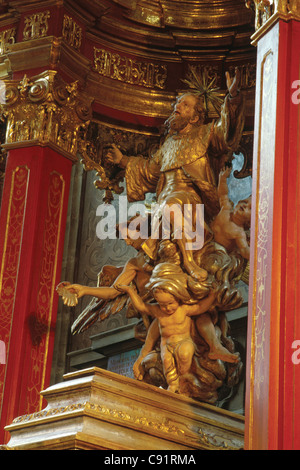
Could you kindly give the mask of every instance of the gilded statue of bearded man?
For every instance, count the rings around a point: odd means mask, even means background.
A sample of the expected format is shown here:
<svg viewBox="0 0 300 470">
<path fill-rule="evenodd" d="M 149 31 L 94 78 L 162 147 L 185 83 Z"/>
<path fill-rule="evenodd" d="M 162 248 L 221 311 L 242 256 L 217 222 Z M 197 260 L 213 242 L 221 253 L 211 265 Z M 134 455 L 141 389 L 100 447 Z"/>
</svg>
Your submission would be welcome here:
<svg viewBox="0 0 300 470">
<path fill-rule="evenodd" d="M 127 169 L 125 175 L 127 191 L 127 195 L 129 202 L 144 200 L 146 192 L 156 193 L 157 201 L 162 213 L 165 206 L 180 205 L 178 206 L 204 204 L 205 222 L 209 223 L 219 210 L 217 194 L 217 176 L 214 168 L 216 159 L 223 159 L 237 148 L 242 134 L 244 123 L 244 103 L 243 98 L 238 89 L 239 81 L 239 71 L 237 69 L 233 79 L 226 73 L 228 91 L 221 109 L 220 118 L 216 121 L 205 123 L 205 111 L 203 97 L 199 93 L 189 92 L 183 94 L 177 100 L 172 113 L 166 122 L 168 133 L 162 145 L 150 159 L 124 156 L 115 146 L 109 151 L 107 158 L 113 163 Z M 191 242 L 186 234 L 175 240 L 181 252 L 184 267 L 188 274 L 199 280 L 205 280 L 208 273 L 195 263 L 192 250 L 186 249 L 187 242 Z M 147 254 L 151 255 L 150 242 L 147 248 L 147 241 L 144 247 Z M 195 220 L 192 221 L 192 227 L 195 227 Z M 173 218 L 172 222 L 174 227 L 176 222 Z M 196 210 L 191 217 L 195 218 Z"/>
</svg>

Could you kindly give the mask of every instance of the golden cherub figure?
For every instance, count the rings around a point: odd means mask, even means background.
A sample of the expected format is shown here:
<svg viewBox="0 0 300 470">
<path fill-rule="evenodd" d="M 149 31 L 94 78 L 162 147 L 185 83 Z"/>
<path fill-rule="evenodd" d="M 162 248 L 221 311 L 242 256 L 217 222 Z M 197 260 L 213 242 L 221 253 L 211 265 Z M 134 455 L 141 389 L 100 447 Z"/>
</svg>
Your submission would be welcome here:
<svg viewBox="0 0 300 470">
<path fill-rule="evenodd" d="M 221 170 L 219 177 L 218 194 L 221 209 L 220 211 L 211 224 L 211 228 L 214 234 L 215 241 L 225 247 L 228 252 L 231 252 L 237 249 L 244 258 L 249 260 L 250 254 L 250 248 L 247 240 L 246 229 L 250 226 L 251 218 L 251 196 L 244 200 L 239 201 L 234 208 L 232 202 L 228 196 L 228 192 L 227 179 L 231 172 L 231 167 Z"/>
<path fill-rule="evenodd" d="M 191 336 L 192 321 L 191 316 L 200 316 L 202 321 L 197 327 L 201 336 L 203 337 L 210 347 L 209 357 L 212 359 L 221 359 L 228 362 L 236 363 L 239 359 L 238 355 L 230 353 L 226 348 L 222 346 L 217 337 L 215 331 L 210 315 L 208 311 L 213 304 L 216 298 L 216 293 L 212 292 L 205 298 L 193 304 L 186 304 L 174 295 L 162 288 L 154 288 L 152 293 L 156 303 L 145 303 L 135 290 L 130 286 L 124 286 L 118 285 L 117 288 L 129 295 L 134 306 L 140 313 L 154 318 L 148 331 L 146 340 L 139 357 L 132 368 L 137 379 L 142 380 L 143 374 L 140 365 L 143 359 L 154 347 L 160 336 L 161 356 L 165 378 L 168 384 L 168 390 L 175 392 L 179 392 L 179 377 L 189 372 L 195 352 L 195 345 Z"/>
</svg>

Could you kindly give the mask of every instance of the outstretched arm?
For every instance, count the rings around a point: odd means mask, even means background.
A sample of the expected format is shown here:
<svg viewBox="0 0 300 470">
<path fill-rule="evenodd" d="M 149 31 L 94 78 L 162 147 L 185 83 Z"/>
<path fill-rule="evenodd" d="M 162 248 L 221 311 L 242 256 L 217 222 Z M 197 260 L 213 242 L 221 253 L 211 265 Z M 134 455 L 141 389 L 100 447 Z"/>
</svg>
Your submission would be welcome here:
<svg viewBox="0 0 300 470">
<path fill-rule="evenodd" d="M 126 167 L 127 161 L 127 160 L 122 153 L 115 144 L 112 144 L 112 145 L 107 153 L 106 158 L 110 163 L 118 165 L 124 168 Z"/>
<path fill-rule="evenodd" d="M 160 167 L 157 163 L 154 158 L 146 159 L 140 156 L 134 157 L 130 157 L 122 154 L 120 150 L 113 144 L 106 156 L 107 161 L 117 165 L 121 168 L 126 169 L 125 177 L 127 190 L 127 197 L 130 202 L 144 200 L 146 192 L 155 192 L 160 176 Z"/>
<path fill-rule="evenodd" d="M 120 291 L 116 289 L 113 284 L 111 287 L 98 286 L 100 287 L 91 287 L 78 284 L 70 284 L 65 286 L 71 293 L 75 293 L 77 296 L 79 298 L 85 295 L 93 296 L 100 299 L 104 299 L 108 300 L 113 299 L 120 295 Z M 124 267 L 121 273 L 115 281 L 114 284 L 118 284 L 129 285 L 136 276 L 137 267 L 132 260 L 129 260 Z"/>
<path fill-rule="evenodd" d="M 186 305 L 187 310 L 187 314 L 188 316 L 199 315 L 207 312 L 209 309 L 213 304 L 216 298 L 217 294 L 216 292 L 211 292 L 208 296 L 200 301 L 196 304 L 190 305 Z"/>
<path fill-rule="evenodd" d="M 220 206 L 226 208 L 231 209 L 232 205 L 230 200 L 228 196 L 228 190 L 227 179 L 230 175 L 231 171 L 231 168 L 221 169 L 219 176 L 218 191 L 218 195 Z"/>
<path fill-rule="evenodd" d="M 225 73 L 226 79 L 227 88 L 229 93 L 232 98 L 236 97 L 238 94 L 238 88 L 240 83 L 241 73 L 238 67 L 236 67 L 235 70 L 235 75 L 232 79 L 228 71 Z"/>
<path fill-rule="evenodd" d="M 83 296 L 88 295 L 101 299 L 113 299 L 119 295 L 121 295 L 119 291 L 112 287 L 91 287 L 78 284 L 71 284 L 64 287 L 72 293 L 76 294 L 78 298 L 82 297 Z"/>
</svg>

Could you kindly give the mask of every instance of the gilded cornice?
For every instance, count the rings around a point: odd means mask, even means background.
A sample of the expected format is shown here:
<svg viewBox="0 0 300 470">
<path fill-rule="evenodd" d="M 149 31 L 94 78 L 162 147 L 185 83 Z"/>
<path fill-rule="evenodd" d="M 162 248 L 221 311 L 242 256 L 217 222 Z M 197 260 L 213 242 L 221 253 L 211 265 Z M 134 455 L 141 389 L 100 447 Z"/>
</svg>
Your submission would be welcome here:
<svg viewBox="0 0 300 470">
<path fill-rule="evenodd" d="M 26 70 L 28 69 L 30 63 L 30 68 L 50 67 L 56 64 L 59 53 L 60 42 L 58 39 L 50 36 L 15 43 L 10 45 L 7 49 L 4 57 L 8 58 L 10 67 L 7 73 L 12 72 L 16 72 Z"/>
<path fill-rule="evenodd" d="M 14 0 L 9 2 L 9 7 L 14 9 L 19 12 L 23 12 L 35 10 L 41 10 L 49 7 L 62 6 L 63 6 L 64 2 L 64 0 L 25 0 L 27 1 L 19 0 Z"/>
<path fill-rule="evenodd" d="M 117 4 L 124 8 L 123 13 L 124 16 L 138 23 L 150 25 L 153 27 L 171 27 L 193 29 L 221 29 L 234 26 L 238 26 L 249 23 L 249 13 L 243 9 L 239 9 L 240 4 L 238 0 L 234 0 L 223 2 L 211 2 L 195 0 L 191 0 L 184 2 L 177 0 L 112 0 Z"/>
<path fill-rule="evenodd" d="M 97 102 L 114 109 L 126 112 L 131 112 L 135 114 L 164 119 L 170 114 L 172 104 L 175 100 L 176 94 L 157 90 L 150 93 L 145 89 L 141 87 L 134 88 L 128 84 L 114 80 L 114 85 L 112 88 L 111 79 L 104 77 L 90 74 L 87 79 L 87 88 L 95 98 Z M 101 92 L 101 96 L 97 96 L 100 88 Z"/>
<path fill-rule="evenodd" d="M 116 37 L 116 32 L 120 33 L 120 27 L 117 22 L 108 20 L 104 23 L 110 26 L 106 29 L 108 30 L 100 31 L 96 29 L 92 29 L 86 33 L 86 38 L 96 44 L 101 44 L 106 47 L 111 48 L 135 56 L 151 59 L 167 61 L 167 62 L 180 61 L 181 57 L 175 47 L 174 41 L 170 44 L 167 37 L 163 34 L 159 35 L 149 35 L 149 31 L 144 33 L 134 28 L 126 27 L 126 34 L 122 37 Z M 128 36 L 134 37 L 135 32 L 137 32 L 138 36 L 135 43 L 128 41 Z M 156 48 L 150 47 L 148 42 L 147 44 L 147 38 L 151 39 L 151 41 L 156 43 Z M 162 42 L 170 47 L 163 50 L 161 47 Z M 155 36 L 157 40 L 154 40 Z"/>
</svg>

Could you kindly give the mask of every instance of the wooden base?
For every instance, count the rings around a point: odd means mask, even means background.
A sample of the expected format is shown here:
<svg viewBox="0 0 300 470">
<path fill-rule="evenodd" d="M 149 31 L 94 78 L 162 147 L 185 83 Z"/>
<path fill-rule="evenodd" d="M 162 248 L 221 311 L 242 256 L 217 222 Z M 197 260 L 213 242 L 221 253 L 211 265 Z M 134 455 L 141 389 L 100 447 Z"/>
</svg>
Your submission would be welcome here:
<svg viewBox="0 0 300 470">
<path fill-rule="evenodd" d="M 50 387 L 40 393 L 48 402 L 47 407 L 42 411 L 16 418 L 6 429 L 12 437 L 5 448 L 15 450 L 73 450 L 77 449 L 88 450 L 196 450 L 243 449 L 244 417 L 191 399 L 99 368 L 90 368 L 78 372 L 66 374 L 63 382 Z"/>
</svg>

